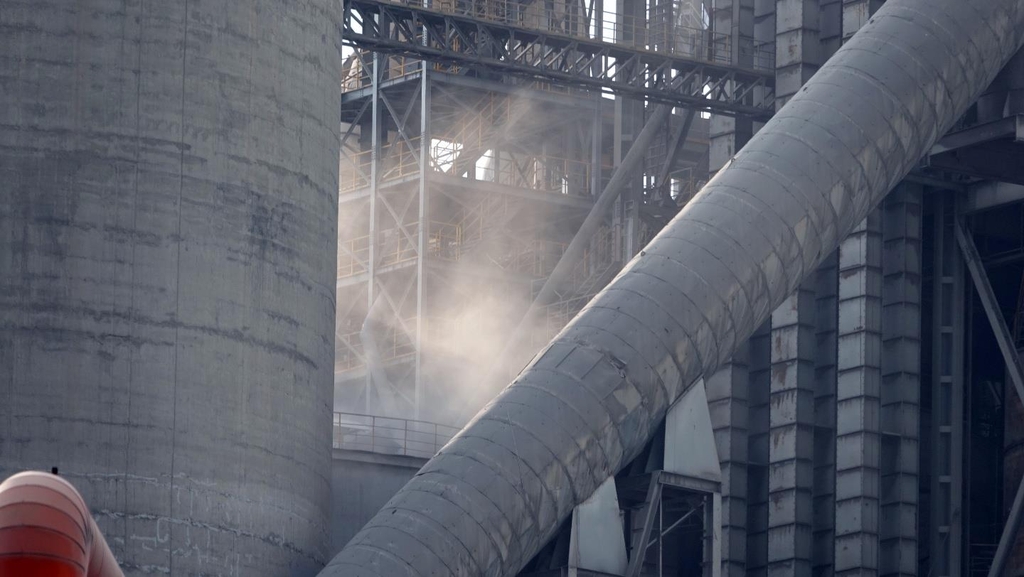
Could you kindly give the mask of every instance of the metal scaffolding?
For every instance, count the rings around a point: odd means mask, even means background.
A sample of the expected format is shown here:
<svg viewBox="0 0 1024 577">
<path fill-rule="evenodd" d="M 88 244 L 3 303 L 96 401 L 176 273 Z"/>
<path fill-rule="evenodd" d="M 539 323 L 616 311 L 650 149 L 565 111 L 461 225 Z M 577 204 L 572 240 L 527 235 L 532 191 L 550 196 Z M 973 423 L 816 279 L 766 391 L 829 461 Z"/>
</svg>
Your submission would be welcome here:
<svg viewBox="0 0 1024 577">
<path fill-rule="evenodd" d="M 559 333 L 716 171 L 720 170 L 883 4 L 875 0 L 633 0 L 538 3 L 507 0 L 351 1 L 345 7 L 345 39 L 356 47 L 345 72 L 342 209 L 356 231 L 339 254 L 339 289 L 358 295 L 345 338 L 339 328 L 338 390 L 364 391 L 368 403 L 384 385 L 400 400 L 391 408 L 406 417 L 438 419 L 422 412 L 445 392 L 424 341 L 441 342 L 473 321 L 437 311 L 438 294 L 460 292 L 450 279 L 459 265 L 486 257 L 490 265 L 474 292 L 496 283 L 537 305 L 540 320 L 526 335 L 531 354 L 554 337 L 584 347 L 629 349 L 619 373 L 658 353 L 647 328 L 659 319 L 647 309 L 633 317 L 612 307 L 594 313 L 628 338 L 591 319 L 568 336 Z M 970 305 L 956 232 L 970 188 L 998 169 L 980 150 L 995 150 L 997 159 L 1018 152 L 1020 118 L 976 120 L 969 111 L 882 204 L 817 260 L 820 265 L 770 316 L 703 384 L 719 477 L 697 480 L 672 468 L 672 454 L 683 438 L 671 422 L 644 424 L 652 440 L 557 529 L 522 566 L 524 575 L 933 575 L 980 574 L 1006 561 L 1024 505 L 1005 503 L 1010 520 L 996 553 L 972 554 L 965 459 L 970 450 Z M 536 384 L 517 390 L 515 410 L 481 425 L 495 436 L 547 423 L 560 441 L 602 414 L 591 398 L 571 405 L 554 393 L 550 406 L 534 407 Z M 611 187 L 614 192 L 599 202 L 597 233 L 559 265 L 597 198 Z M 762 173 L 764 194 L 824 177 L 808 168 L 797 176 Z M 548 459 L 543 438 L 520 439 L 501 454 Z M 728 335 L 686 350 L 707 360 L 732 344 Z M 679 293 L 697 315 L 716 305 L 714 294 Z M 551 299 L 535 299 L 558 266 L 570 271 Z M 564 497 L 565 486 L 543 482 L 536 489 L 544 506 Z M 367 324 L 379 327 L 373 338 L 383 370 L 373 371 L 365 345 Z M 587 518 L 614 524 L 621 514 L 622 532 L 585 530 Z M 576 460 L 549 477 L 576 480 Z M 678 107 L 653 131 L 665 103 Z M 516 368 L 482 387 L 505 384 L 515 376 Z M 809 234 L 833 234 L 819 218 Z M 632 285 L 615 293 L 625 302 L 639 289 Z M 750 164 L 773 166 L 774 150 Z M 1009 168 L 1004 178 L 1016 181 L 1018 168 Z M 791 129 L 803 119 L 783 115 Z"/>
</svg>

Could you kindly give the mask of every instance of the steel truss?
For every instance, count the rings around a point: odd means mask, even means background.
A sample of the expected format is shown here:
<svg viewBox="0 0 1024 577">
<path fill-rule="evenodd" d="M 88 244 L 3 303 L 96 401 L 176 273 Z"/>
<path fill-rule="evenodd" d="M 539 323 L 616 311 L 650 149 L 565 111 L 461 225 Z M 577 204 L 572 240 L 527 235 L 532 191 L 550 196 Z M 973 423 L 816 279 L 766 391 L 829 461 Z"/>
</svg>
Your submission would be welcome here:
<svg viewBox="0 0 1024 577">
<path fill-rule="evenodd" d="M 423 59 L 454 66 L 473 66 L 486 71 L 550 82 L 565 86 L 609 91 L 618 95 L 659 102 L 727 115 L 766 119 L 774 112 L 774 60 L 768 57 L 754 58 L 754 67 L 729 65 L 730 46 L 727 40 L 710 37 L 706 45 L 681 52 L 670 46 L 660 47 L 642 41 L 629 44 L 573 35 L 564 31 L 544 31 L 460 13 L 447 13 L 440 4 L 444 0 L 426 0 L 415 5 L 378 0 L 349 0 L 344 4 L 342 38 L 345 43 L 359 49 Z"/>
<path fill-rule="evenodd" d="M 380 54 L 356 53 L 351 60 L 347 84 L 367 82 L 369 91 L 349 90 L 343 100 L 338 271 L 339 306 L 335 376 L 341 402 L 364 411 L 413 418 L 446 393 L 441 370 L 473 319 L 453 314 L 444 303 L 477 297 L 489 286 L 498 286 L 524 300 L 530 298 L 535 282 L 546 277 L 564 250 L 563 228 L 575 228 L 592 207 L 594 191 L 602 182 L 597 99 L 581 103 L 555 93 L 521 89 L 509 94 L 477 84 L 497 85 L 475 78 L 470 86 L 436 70 L 431 63 Z M 606 281 L 607 255 L 592 253 L 574 272 L 571 297 L 596 292 L 595 277 Z M 568 319 L 554 313 L 554 324 L 541 336 L 546 339 Z M 558 110 L 538 113 L 538 101 L 554 105 Z"/>
</svg>

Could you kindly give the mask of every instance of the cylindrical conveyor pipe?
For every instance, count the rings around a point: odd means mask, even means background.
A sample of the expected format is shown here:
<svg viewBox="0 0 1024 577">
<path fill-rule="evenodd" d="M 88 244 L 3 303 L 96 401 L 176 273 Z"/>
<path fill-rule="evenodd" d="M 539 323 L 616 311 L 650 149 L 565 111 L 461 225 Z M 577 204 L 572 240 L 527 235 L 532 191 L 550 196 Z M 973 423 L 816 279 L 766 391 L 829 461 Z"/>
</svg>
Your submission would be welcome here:
<svg viewBox="0 0 1024 577">
<path fill-rule="evenodd" d="M 38 472 L 26 472 L 13 475 L 0 485 L 0 577 L 124 577 L 122 572 L 80 494 L 70 483 L 54 475 Z"/>
<path fill-rule="evenodd" d="M 736 349 L 913 166 L 989 84 L 1016 50 L 1024 34 L 1024 3 L 1017 0 L 890 0 L 804 87 L 689 204 L 538 356 L 395 496 L 321 573 L 323 577 L 512 576 L 550 539 L 573 508 L 640 452 L 673 401 L 703 373 L 710 373 Z"/>
</svg>

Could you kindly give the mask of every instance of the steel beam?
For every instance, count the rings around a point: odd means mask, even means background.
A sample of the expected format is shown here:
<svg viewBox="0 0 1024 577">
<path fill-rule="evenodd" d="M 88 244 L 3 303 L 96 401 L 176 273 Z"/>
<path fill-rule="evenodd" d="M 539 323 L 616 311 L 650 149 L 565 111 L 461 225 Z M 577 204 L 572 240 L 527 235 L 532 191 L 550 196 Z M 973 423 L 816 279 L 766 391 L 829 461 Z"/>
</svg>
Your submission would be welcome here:
<svg viewBox="0 0 1024 577">
<path fill-rule="evenodd" d="M 1023 478 L 1017 490 L 1003 530 L 1000 536 L 998 546 L 988 573 L 988 577 L 1003 577 L 1006 564 L 1013 547 L 1022 520 L 1024 509 L 1024 480 Z"/>
<path fill-rule="evenodd" d="M 771 112 L 771 101 L 767 98 L 761 105 L 747 104 L 748 97 L 755 89 L 770 95 L 774 82 L 770 71 L 735 65 L 725 58 L 714 56 L 705 60 L 671 51 L 654 51 L 646 43 L 618 42 L 529 28 L 466 14 L 447 12 L 417 3 L 399 3 L 386 0 L 350 0 L 344 3 L 342 38 L 345 43 L 356 48 L 461 66 L 473 66 L 484 70 L 582 88 L 611 91 L 619 95 L 727 114 L 767 119 Z"/>
<path fill-rule="evenodd" d="M 1024 403 L 1024 371 L 1010 331 L 1006 323 L 976 247 L 970 234 L 966 231 L 962 219 L 957 219 L 955 225 L 956 239 L 984 310 L 997 342 L 1015 391 L 1019 399 Z M 1016 537 L 1024 508 L 1024 479 L 1022 479 L 998 543 L 997 550 L 988 575 L 992 577 L 1001 576 Z"/>
<path fill-rule="evenodd" d="M 381 66 L 382 55 L 374 53 L 372 57 L 371 74 L 371 152 L 369 199 L 368 257 L 367 276 L 367 315 L 372 310 L 376 297 L 377 249 L 378 205 L 378 189 L 380 174 L 380 158 L 382 146 L 380 130 L 382 117 L 380 98 Z M 374 409 L 372 397 L 373 387 L 373 372 L 368 365 L 365 378 L 365 412 L 370 415 Z"/>
<path fill-rule="evenodd" d="M 414 384 L 413 414 L 415 419 L 420 419 L 423 394 L 423 353 L 425 326 L 425 266 L 430 221 L 428 207 L 429 176 L 433 171 L 429 169 L 431 140 L 430 133 L 430 96 L 431 92 L 429 66 L 428 62 L 421 62 L 419 148 L 419 171 L 417 215 L 418 219 L 415 299 L 416 297 Z"/>
<path fill-rule="evenodd" d="M 656 186 L 663 187 L 667 192 L 669 189 L 669 184 L 667 181 L 679 146 L 686 141 L 692 124 L 697 112 L 695 109 L 688 109 L 684 120 L 671 136 L 666 153 L 664 162 L 654 182 Z"/>
<path fill-rule="evenodd" d="M 639 577 L 642 569 L 647 547 L 657 514 L 660 509 L 661 500 L 663 489 L 660 478 L 660 471 L 655 471 L 651 475 L 644 505 L 636 514 L 637 525 L 633 530 L 631 541 L 630 556 L 625 577 Z"/>
<path fill-rule="evenodd" d="M 950 577 L 960 574 L 961 565 L 963 519 L 961 498 L 963 478 L 961 454 L 963 449 L 964 343 L 964 282 L 963 263 L 955 236 L 956 210 L 955 194 L 934 194 L 933 249 L 932 324 L 931 347 L 932 364 L 930 438 L 931 450 L 927 452 L 930 482 L 930 511 L 928 516 L 926 564 L 921 570 L 926 570 L 934 577 Z"/>
</svg>

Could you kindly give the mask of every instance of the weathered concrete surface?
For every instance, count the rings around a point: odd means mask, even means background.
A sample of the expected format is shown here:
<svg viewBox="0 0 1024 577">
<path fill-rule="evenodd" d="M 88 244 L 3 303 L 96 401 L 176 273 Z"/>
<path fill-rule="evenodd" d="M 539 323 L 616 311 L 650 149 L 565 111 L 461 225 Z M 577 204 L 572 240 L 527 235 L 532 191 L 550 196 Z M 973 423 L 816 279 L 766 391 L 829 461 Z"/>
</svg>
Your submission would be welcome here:
<svg viewBox="0 0 1024 577">
<path fill-rule="evenodd" d="M 416 457 L 334 449 L 331 470 L 331 555 L 337 554 L 343 547 L 417 472 L 428 460 Z"/>
<path fill-rule="evenodd" d="M 84 493 L 126 574 L 283 576 L 312 574 L 328 553 L 328 530 L 337 181 L 340 52 L 336 3 L 331 0 L 160 0 L 4 0 L 0 5 L 0 478 L 22 469 L 56 467 Z"/>
</svg>

